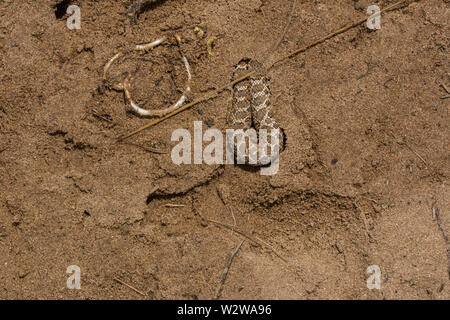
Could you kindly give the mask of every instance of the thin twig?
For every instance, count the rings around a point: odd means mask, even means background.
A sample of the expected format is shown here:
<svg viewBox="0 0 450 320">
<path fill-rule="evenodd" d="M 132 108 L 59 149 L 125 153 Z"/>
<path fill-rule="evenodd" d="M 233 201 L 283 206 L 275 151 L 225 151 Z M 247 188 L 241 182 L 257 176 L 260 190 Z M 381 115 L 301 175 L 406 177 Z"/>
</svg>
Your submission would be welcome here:
<svg viewBox="0 0 450 320">
<path fill-rule="evenodd" d="M 367 16 L 359 20 L 352 23 L 346 26 L 345 26 L 338 30 L 329 34 L 322 38 L 317 40 L 310 44 L 301 48 L 297 49 L 276 61 L 274 64 L 278 63 L 291 58 L 298 54 L 318 45 L 332 38 L 353 28 L 362 24 L 367 21 Z M 405 2 L 405 0 L 402 0 L 382 9 L 379 14 L 383 13 L 392 9 L 396 7 Z"/>
<path fill-rule="evenodd" d="M 148 297 L 148 295 L 146 295 L 146 294 L 142 292 L 130 285 L 117 278 L 114 278 L 112 279 L 119 283 L 129 288 L 139 294 L 145 297 Z"/>
<path fill-rule="evenodd" d="M 232 208 L 230 206 L 229 209 L 231 213 L 233 220 L 233 230 L 231 231 L 232 233 L 234 229 L 237 225 L 237 222 Z"/>
<path fill-rule="evenodd" d="M 368 224 L 366 217 L 364 212 L 359 208 L 361 218 L 363 222 L 365 230 L 366 239 L 369 244 L 370 241 L 370 236 Z"/>
<path fill-rule="evenodd" d="M 167 151 L 154 148 L 147 147 L 137 144 L 129 142 L 120 142 L 127 145 L 128 145 L 137 147 L 145 151 L 150 153 L 161 154 L 168 154 L 169 152 Z"/>
<path fill-rule="evenodd" d="M 96 111 L 98 110 L 92 109 L 92 115 L 107 122 L 112 122 L 112 120 L 105 117 L 101 115 Z"/>
<path fill-rule="evenodd" d="M 427 168 L 429 168 L 429 167 L 428 163 L 424 160 L 422 156 L 415 151 L 406 141 L 403 141 L 402 144 L 403 144 L 413 153 L 424 163 Z"/>
<path fill-rule="evenodd" d="M 181 208 L 185 207 L 185 205 L 175 204 L 165 204 L 165 207 L 170 208 Z"/>
<path fill-rule="evenodd" d="M 255 68 L 255 70 L 231 82 L 200 97 L 170 113 L 160 118 L 156 119 L 137 129 L 136 130 L 118 138 L 120 140 L 124 140 L 160 123 L 200 103 L 211 99 L 215 97 L 223 91 L 248 78 L 255 74 L 259 70 Z M 306 46 L 296 50 L 277 60 L 270 66 L 272 67 L 276 64 L 288 59 L 292 58 L 298 54 L 318 45 L 335 36 L 345 32 L 363 23 L 367 20 L 367 16 L 363 19 L 359 20 L 328 35 Z M 402 0 L 381 10 L 380 14 L 396 7 L 405 2 L 405 0 Z"/>
<path fill-rule="evenodd" d="M 243 236 L 254 243 L 260 246 L 261 247 L 265 247 L 272 251 L 276 256 L 286 263 L 288 263 L 288 261 L 282 256 L 278 253 L 269 245 L 261 240 L 254 237 L 245 233 L 242 231 L 226 224 L 213 220 L 205 218 L 204 218 L 197 212 L 203 220 L 214 224 L 220 227 L 223 227 Z"/>
<path fill-rule="evenodd" d="M 266 57 L 262 60 L 265 60 L 276 51 L 284 39 L 292 21 L 293 16 L 295 12 L 297 1 L 298 0 L 294 0 L 292 6 L 292 8 L 287 20 L 285 27 L 282 32 L 278 40 L 272 48 L 268 53 Z"/>
<path fill-rule="evenodd" d="M 449 279 L 450 281 L 450 242 L 448 237 L 444 229 L 440 214 L 440 210 L 439 209 L 436 205 L 436 201 L 435 201 L 432 206 L 432 214 L 437 223 L 439 231 L 440 231 L 447 246 L 447 268 Z"/>
<path fill-rule="evenodd" d="M 220 282 L 216 290 L 215 299 L 215 300 L 219 299 L 223 289 L 223 286 L 227 277 L 228 273 L 234 258 L 236 256 L 244 242 L 246 241 L 244 240 L 242 240 L 242 241 L 231 254 L 225 267 L 220 278 Z"/>
<path fill-rule="evenodd" d="M 446 91 L 447 95 L 443 96 L 441 96 L 441 99 L 445 99 L 450 98 L 450 91 L 447 87 L 447 86 L 442 83 L 440 86 Z"/>
</svg>

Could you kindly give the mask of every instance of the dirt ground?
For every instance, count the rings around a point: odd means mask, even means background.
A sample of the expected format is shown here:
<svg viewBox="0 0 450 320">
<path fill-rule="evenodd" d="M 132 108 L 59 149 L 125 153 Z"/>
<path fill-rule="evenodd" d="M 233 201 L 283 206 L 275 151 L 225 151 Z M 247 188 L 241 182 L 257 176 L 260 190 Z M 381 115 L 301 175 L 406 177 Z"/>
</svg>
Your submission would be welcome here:
<svg viewBox="0 0 450 320">
<path fill-rule="evenodd" d="M 191 100 L 228 83 L 239 60 L 245 56 L 260 61 L 279 39 L 291 10 L 291 0 L 169 0 L 149 6 L 133 23 L 126 14 L 131 1 L 108 1 L 2 0 L 0 8 L 0 299 L 214 299 L 227 260 L 242 240 L 246 240 L 233 261 L 221 293 L 221 299 L 450 299 L 449 130 L 449 100 L 442 84 L 450 86 L 448 50 L 450 13 L 449 0 L 422 0 L 382 15 L 381 30 L 369 30 L 363 24 L 268 69 L 274 116 L 286 133 L 286 149 L 281 153 L 279 173 L 264 177 L 256 170 L 234 165 L 174 165 L 170 158 L 172 132 L 180 127 L 192 131 L 194 120 L 225 131 L 231 95 L 229 90 L 119 144 L 116 138 L 149 122 L 128 112 L 122 93 L 106 89 L 102 84 L 103 65 L 121 48 L 154 40 L 175 30 L 183 39 L 182 48 L 191 63 L 193 75 Z M 146 54 L 122 60 L 111 71 L 111 77 L 119 78 L 128 71 L 133 73 L 133 93 L 140 104 L 159 109 L 176 100 L 186 78 L 173 40 Z M 274 55 L 278 58 L 364 16 L 370 3 L 385 7 L 395 1 L 317 0 L 298 0 L 289 29 Z M 69 3 L 81 7 L 81 30 L 68 30 L 65 11 Z M 81 268 L 81 290 L 68 290 L 66 269 L 73 264 Z M 368 290 L 366 268 L 375 264 L 381 269 L 381 289 Z M 200 40 L 190 26 L 200 25 L 206 36 Z M 216 37 L 211 55 L 207 52 L 206 39 Z M 159 154 L 150 151 L 150 147 L 167 152 Z M 114 279 L 135 287 L 141 294 Z"/>
</svg>

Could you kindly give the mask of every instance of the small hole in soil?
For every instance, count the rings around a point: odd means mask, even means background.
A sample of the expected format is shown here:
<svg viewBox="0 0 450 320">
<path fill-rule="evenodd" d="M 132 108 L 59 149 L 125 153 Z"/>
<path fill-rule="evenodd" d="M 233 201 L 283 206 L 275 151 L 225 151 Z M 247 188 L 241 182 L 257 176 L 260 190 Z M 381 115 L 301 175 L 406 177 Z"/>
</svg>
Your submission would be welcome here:
<svg viewBox="0 0 450 320">
<path fill-rule="evenodd" d="M 67 9 L 71 3 L 71 0 L 65 0 L 58 2 L 55 6 L 55 15 L 57 19 L 62 19 L 65 15 L 67 11 Z"/>
</svg>

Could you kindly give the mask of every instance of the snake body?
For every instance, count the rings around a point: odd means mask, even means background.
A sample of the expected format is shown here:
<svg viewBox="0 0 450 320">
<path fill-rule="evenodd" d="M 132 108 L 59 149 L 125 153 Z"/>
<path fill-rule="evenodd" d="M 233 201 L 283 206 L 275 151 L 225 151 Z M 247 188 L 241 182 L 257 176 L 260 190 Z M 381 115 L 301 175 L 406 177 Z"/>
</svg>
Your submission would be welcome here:
<svg viewBox="0 0 450 320">
<path fill-rule="evenodd" d="M 247 164 L 256 166 L 260 166 L 268 164 L 274 160 L 284 148 L 284 132 L 276 123 L 270 110 L 270 98 L 271 94 L 269 84 L 269 80 L 266 75 L 257 72 L 256 74 L 235 84 L 233 87 L 232 107 L 227 120 L 232 129 L 237 130 L 241 129 L 243 130 L 236 134 L 237 139 L 235 146 L 234 143 L 226 147 L 230 148 L 234 148 L 234 155 L 241 155 L 241 159 L 238 158 L 238 164 Z M 252 59 L 244 58 L 239 61 L 235 68 L 232 79 L 236 79 L 249 72 L 259 68 L 260 64 Z M 278 138 L 278 142 L 270 140 L 271 146 L 266 155 L 269 158 L 264 161 L 260 150 L 246 146 L 260 145 L 262 139 L 266 139 L 276 128 L 279 133 Z M 262 138 L 261 134 L 265 129 L 268 136 Z M 250 134 L 245 135 L 244 131 Z"/>
</svg>

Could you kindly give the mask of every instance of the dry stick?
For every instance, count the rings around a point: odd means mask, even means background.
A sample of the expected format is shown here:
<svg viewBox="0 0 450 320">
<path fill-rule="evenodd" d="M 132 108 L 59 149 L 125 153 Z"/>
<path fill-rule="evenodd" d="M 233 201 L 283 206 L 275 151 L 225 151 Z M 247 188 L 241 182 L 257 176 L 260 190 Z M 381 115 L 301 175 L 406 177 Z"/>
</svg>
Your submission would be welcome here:
<svg viewBox="0 0 450 320">
<path fill-rule="evenodd" d="M 426 168 L 429 168 L 430 167 L 427 162 L 423 159 L 423 157 L 419 154 L 405 141 L 404 141 L 400 143 L 404 145 L 413 153 L 425 164 Z"/>
<path fill-rule="evenodd" d="M 259 70 L 255 70 L 217 89 L 208 94 L 196 99 L 180 108 L 168 114 L 161 118 L 156 119 L 136 130 L 123 136 L 118 138 L 119 140 L 123 140 L 128 138 L 138 133 L 170 118 L 177 114 L 182 112 L 187 109 L 202 102 L 209 100 L 213 98 L 223 91 L 231 87 L 237 83 L 248 78 L 256 73 Z M 334 37 L 355 27 L 367 21 L 367 17 L 364 18 L 338 30 L 306 46 L 296 50 L 274 62 L 272 66 L 287 59 L 289 59 L 300 53 L 305 51 L 322 43 L 329 39 Z M 392 9 L 405 2 L 407 0 L 402 0 L 381 10 L 380 14 L 387 11 Z"/>
<path fill-rule="evenodd" d="M 401 142 L 399 140 L 396 136 L 391 133 L 391 136 L 396 140 L 399 145 L 404 146 L 405 146 L 415 155 L 425 164 L 425 168 L 430 170 L 435 174 L 436 174 L 440 181 L 441 180 L 440 177 L 442 174 L 436 169 L 430 166 L 421 155 L 417 152 L 406 142 L 406 138 L 403 138 Z"/>
<path fill-rule="evenodd" d="M 144 293 L 142 292 L 130 285 L 117 278 L 114 278 L 112 279 L 123 285 L 129 288 L 139 294 L 145 297 L 149 297 Z"/>
<path fill-rule="evenodd" d="M 222 274 L 220 278 L 220 282 L 216 290 L 215 300 L 219 299 L 222 292 L 223 286 L 227 277 L 228 273 L 234 258 L 236 256 L 244 242 L 246 241 L 244 239 L 236 248 L 231 255 Z"/>
<path fill-rule="evenodd" d="M 123 142 L 124 144 L 132 146 L 137 147 L 145 151 L 150 153 L 161 154 L 168 154 L 169 152 L 165 150 L 162 150 L 154 148 L 147 147 L 134 143 L 127 143 Z"/>
<path fill-rule="evenodd" d="M 237 224 L 236 219 L 234 215 L 233 210 L 230 206 L 229 209 L 231 213 L 233 220 L 234 224 L 233 225 L 233 230 L 230 232 L 232 233 Z"/>
<path fill-rule="evenodd" d="M 306 46 L 296 50 L 285 56 L 281 58 L 274 63 L 275 64 L 287 59 L 291 58 L 296 55 L 309 49 L 332 38 L 353 28 L 367 21 L 367 17 L 365 17 L 360 20 L 354 22 L 336 31 L 331 33 L 324 37 Z M 392 9 L 398 6 L 406 1 L 407 0 L 401 0 L 387 7 L 380 10 L 379 14 L 383 13 Z"/>
<path fill-rule="evenodd" d="M 363 221 L 364 226 L 366 233 L 365 232 L 367 242 L 370 243 L 370 236 L 368 224 L 366 217 L 364 212 L 360 209 L 359 212 L 360 210 L 360 215 Z"/>
<path fill-rule="evenodd" d="M 269 245 L 263 241 L 259 239 L 257 239 L 233 227 L 214 220 L 204 218 L 200 216 L 202 219 L 206 221 L 217 225 L 218 226 L 226 228 L 230 230 L 243 236 L 259 246 L 268 248 L 269 249 L 279 258 L 286 263 L 288 263 L 288 261 L 282 256 L 278 253 Z"/>
<path fill-rule="evenodd" d="M 264 63 L 266 59 L 272 55 L 278 48 L 284 39 L 287 32 L 289 28 L 292 21 L 293 16 L 295 12 L 297 1 L 298 0 L 294 0 L 292 6 L 292 8 L 287 20 L 285 27 L 282 32 L 278 40 L 263 60 L 263 64 Z"/>
<path fill-rule="evenodd" d="M 437 222 L 438 228 L 442 235 L 447 246 L 447 268 L 449 280 L 450 280 L 450 242 L 448 237 L 444 229 L 440 214 L 440 209 L 436 206 L 436 202 L 434 202 L 432 206 L 432 211 L 433 215 Z"/>
<path fill-rule="evenodd" d="M 450 98 L 450 91 L 442 82 L 441 86 L 447 93 L 447 95 L 443 96 L 441 96 L 441 99 L 445 99 Z"/>
<path fill-rule="evenodd" d="M 103 120 L 107 122 L 112 122 L 112 120 L 105 117 L 99 114 L 98 113 L 95 109 L 92 109 L 93 112 L 92 113 L 93 116 Z"/>
<path fill-rule="evenodd" d="M 181 208 L 185 207 L 185 205 L 175 204 L 165 204 L 165 207 L 170 208 Z"/>
</svg>

